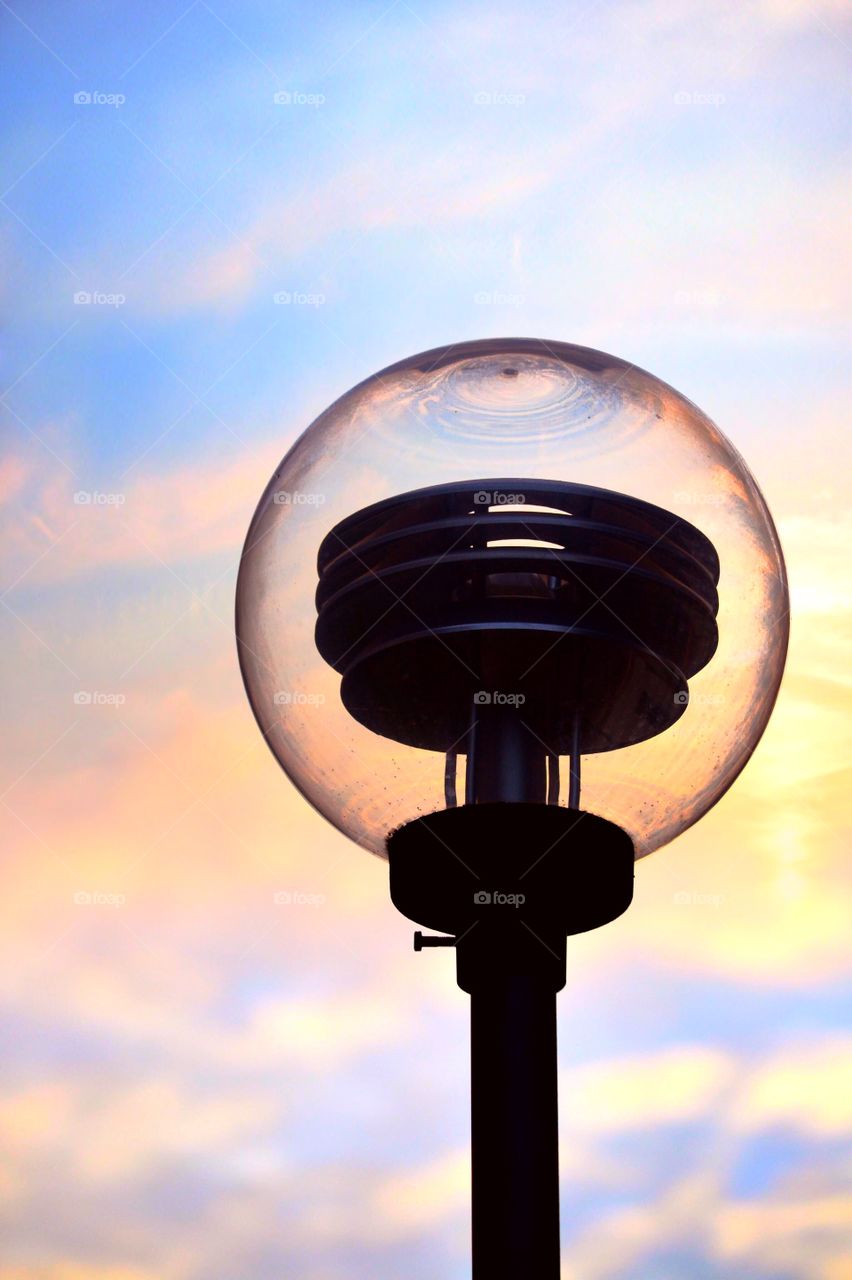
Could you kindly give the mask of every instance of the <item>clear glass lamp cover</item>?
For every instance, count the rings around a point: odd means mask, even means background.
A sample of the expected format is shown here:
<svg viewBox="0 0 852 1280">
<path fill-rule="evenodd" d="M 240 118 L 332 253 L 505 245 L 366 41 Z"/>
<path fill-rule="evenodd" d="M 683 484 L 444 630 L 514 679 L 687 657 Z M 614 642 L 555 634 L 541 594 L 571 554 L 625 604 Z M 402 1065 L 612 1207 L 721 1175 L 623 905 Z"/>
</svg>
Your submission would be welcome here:
<svg viewBox="0 0 852 1280">
<path fill-rule="evenodd" d="M 337 400 L 310 425 L 284 457 L 263 493 L 247 535 L 237 585 L 237 641 L 243 677 L 256 720 L 285 773 L 313 806 L 359 845 L 383 856 L 387 835 L 405 822 L 445 807 L 443 756 L 384 738 L 352 718 L 340 700 L 340 677 L 315 647 L 317 552 L 324 537 L 337 522 L 373 503 L 426 486 L 465 481 L 485 483 L 493 477 L 519 477 L 596 486 L 649 502 L 694 525 L 712 541 L 720 557 L 718 647 L 709 664 L 689 681 L 689 703 L 676 723 L 655 738 L 582 758 L 582 807 L 626 829 L 640 857 L 667 843 L 707 812 L 741 772 L 766 727 L 782 677 L 788 640 L 789 600 L 783 557 L 774 524 L 757 484 L 737 450 L 699 408 L 659 379 L 615 357 L 569 344 L 531 339 L 488 339 L 418 354 L 371 376 Z"/>
</svg>

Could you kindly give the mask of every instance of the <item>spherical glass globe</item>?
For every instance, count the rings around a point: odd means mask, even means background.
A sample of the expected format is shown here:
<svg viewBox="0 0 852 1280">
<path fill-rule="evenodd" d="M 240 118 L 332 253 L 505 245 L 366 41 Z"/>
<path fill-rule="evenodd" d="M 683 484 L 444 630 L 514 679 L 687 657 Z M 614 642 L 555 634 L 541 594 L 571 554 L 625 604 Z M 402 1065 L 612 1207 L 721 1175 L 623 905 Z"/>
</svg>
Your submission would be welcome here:
<svg viewBox="0 0 852 1280">
<path fill-rule="evenodd" d="M 487 489 L 490 479 L 511 477 L 593 487 L 640 500 L 701 531 L 718 553 L 718 644 L 710 660 L 690 679 L 677 719 L 660 733 L 615 749 L 582 750 L 582 808 L 619 825 L 631 836 L 638 858 L 667 843 L 708 811 L 741 772 L 766 727 L 780 683 L 787 649 L 789 604 L 783 557 L 774 524 L 757 484 L 736 449 L 695 405 L 662 381 L 615 357 L 573 345 L 532 339 L 488 339 L 421 353 L 377 373 L 346 393 L 315 420 L 284 457 L 261 498 L 247 536 L 237 586 L 237 640 L 244 681 L 257 722 L 284 771 L 315 808 L 355 842 L 383 856 L 387 836 L 401 825 L 447 805 L 445 757 L 437 751 L 386 737 L 352 715 L 341 698 L 341 676 L 316 647 L 318 553 L 333 527 L 371 505 L 426 487 L 470 481 L 470 502 L 496 504 L 504 498 Z M 568 789 L 562 788 L 557 803 L 570 804 Z"/>
</svg>

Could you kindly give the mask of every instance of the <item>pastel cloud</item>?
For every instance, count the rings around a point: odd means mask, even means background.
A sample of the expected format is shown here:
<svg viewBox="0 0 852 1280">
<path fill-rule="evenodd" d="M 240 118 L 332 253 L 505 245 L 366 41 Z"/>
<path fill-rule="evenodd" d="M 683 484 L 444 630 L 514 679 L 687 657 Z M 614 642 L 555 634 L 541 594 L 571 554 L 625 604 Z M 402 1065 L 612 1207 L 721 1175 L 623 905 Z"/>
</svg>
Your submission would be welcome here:
<svg viewBox="0 0 852 1280">
<path fill-rule="evenodd" d="M 278 1110 L 278 1102 L 271 1095 L 248 1097 L 241 1093 L 226 1099 L 221 1093 L 204 1099 L 196 1091 L 161 1076 L 134 1082 L 129 1088 L 108 1090 L 106 1095 L 94 1091 L 88 1083 L 42 1084 L 0 1099 L 0 1129 L 8 1162 L 23 1167 L 61 1157 L 67 1175 L 93 1186 L 131 1177 L 146 1178 L 150 1169 L 179 1157 L 228 1146 L 255 1133 L 263 1133 Z"/>
<path fill-rule="evenodd" d="M 848 1087 L 852 1072 L 852 1036 L 804 1045 L 790 1044 L 749 1075 L 734 1110 L 734 1125 L 742 1130 L 762 1130 L 780 1127 L 817 1138 L 845 1138 L 852 1129 L 852 1092 Z"/>
<path fill-rule="evenodd" d="M 337 172 L 319 182 L 267 198 L 238 236 L 224 235 L 220 226 L 207 232 L 205 248 L 191 247 L 178 235 L 152 253 L 155 269 L 146 261 L 145 270 L 130 278 L 134 296 L 146 310 L 173 315 L 190 308 L 242 305 L 263 280 L 268 283 L 270 301 L 283 272 L 345 230 L 348 238 L 403 229 L 414 233 L 429 228 L 437 237 L 453 225 L 474 223 L 495 211 L 507 212 L 542 190 L 550 181 L 555 154 L 551 144 L 516 155 L 514 164 L 508 166 L 505 156 L 494 156 L 486 172 L 473 146 L 450 147 L 440 159 L 427 155 L 414 162 L 395 149 L 353 161 L 343 159 Z"/>
<path fill-rule="evenodd" d="M 587 1129 L 597 1133 L 623 1132 L 636 1126 L 647 1127 L 684 1122 L 709 1111 L 731 1077 L 732 1065 L 728 1055 L 708 1047 L 684 1045 L 675 1047 L 664 1053 L 594 1063 L 562 1074 L 559 1086 L 566 1122 L 570 1128 Z"/>
<path fill-rule="evenodd" d="M 21 455 L 7 457 L 3 472 L 15 482 L 0 518 L 7 552 L 8 585 L 26 580 L 28 585 L 54 583 L 74 577 L 81 578 L 119 566 L 142 565 L 157 568 L 224 552 L 237 555 L 260 488 L 258 478 L 270 473 L 277 460 L 276 446 L 261 445 L 206 464 L 184 463 L 166 469 L 142 465 L 114 483 L 110 501 L 97 499 L 98 486 L 87 487 L 66 472 L 34 470 Z"/>
<path fill-rule="evenodd" d="M 770 1202 L 733 1203 L 722 1206 L 713 1223 L 716 1252 L 726 1265 L 765 1269 L 771 1274 L 781 1268 L 796 1268 L 821 1280 L 843 1280 L 852 1265 L 852 1250 L 849 1246 L 850 1211 L 849 1198 L 843 1194 L 819 1197 L 779 1198 Z"/>
<path fill-rule="evenodd" d="M 163 1271 L 144 1270 L 134 1267 L 103 1265 L 96 1263 L 77 1264 L 72 1262 L 59 1262 L 0 1266 L 0 1280 L 163 1280 Z"/>
<path fill-rule="evenodd" d="M 372 1210 L 386 1227 L 387 1231 L 404 1236 L 421 1231 L 448 1216 L 460 1215 L 468 1205 L 470 1193 L 470 1155 L 467 1148 L 443 1154 L 430 1163 L 408 1171 L 395 1171 L 393 1175 L 376 1188 Z"/>
</svg>

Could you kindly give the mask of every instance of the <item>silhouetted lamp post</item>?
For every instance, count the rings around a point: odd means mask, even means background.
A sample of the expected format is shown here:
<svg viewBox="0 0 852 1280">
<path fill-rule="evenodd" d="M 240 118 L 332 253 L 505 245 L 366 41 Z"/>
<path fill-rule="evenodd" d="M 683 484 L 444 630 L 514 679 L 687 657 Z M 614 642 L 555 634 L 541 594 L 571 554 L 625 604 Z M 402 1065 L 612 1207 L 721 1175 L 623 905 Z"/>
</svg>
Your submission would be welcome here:
<svg viewBox="0 0 852 1280">
<path fill-rule="evenodd" d="M 268 485 L 248 532 L 237 589 L 237 632 L 242 673 L 258 723 L 283 768 L 308 800 L 339 829 L 389 863 L 391 898 L 409 919 L 444 936 L 415 935 L 415 946 L 456 945 L 458 982 L 471 996 L 473 1274 L 476 1280 L 559 1276 L 558 1148 L 555 993 L 566 983 L 566 936 L 611 922 L 632 902 L 634 861 L 669 841 L 707 812 L 744 767 L 767 723 L 781 678 L 787 645 L 788 596 L 782 554 L 766 503 L 741 457 L 707 417 L 671 387 L 615 357 L 562 343 L 510 339 L 473 342 L 415 355 L 366 380 L 332 404 L 295 443 Z"/>
</svg>

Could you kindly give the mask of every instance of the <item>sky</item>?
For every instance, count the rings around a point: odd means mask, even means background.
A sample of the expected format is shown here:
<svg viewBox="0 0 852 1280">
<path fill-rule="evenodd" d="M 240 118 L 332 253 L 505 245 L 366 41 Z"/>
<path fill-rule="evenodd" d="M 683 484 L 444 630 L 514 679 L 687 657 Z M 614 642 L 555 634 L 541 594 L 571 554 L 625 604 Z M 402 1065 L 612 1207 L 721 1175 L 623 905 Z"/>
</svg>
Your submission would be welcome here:
<svg viewBox="0 0 852 1280">
<path fill-rule="evenodd" d="M 567 985 L 559 1000 L 563 1262 L 565 1280 L 844 1280 L 852 1274 L 849 848 L 849 576 L 849 25 L 840 0 L 599 0 L 577 4 L 367 3 L 299 6 L 261 1 L 0 3 L 2 113 L 0 455 L 3 682 L 0 1000 L 6 1033 L 0 1064 L 0 1280 L 372 1280 L 379 1275 L 460 1280 L 468 1274 L 468 1007 L 446 952 L 413 953 L 410 926 L 388 903 L 385 865 L 348 842 L 302 801 L 259 736 L 238 676 L 232 617 L 238 553 L 256 502 L 280 457 L 317 413 L 360 378 L 416 351 L 470 338 L 529 334 L 602 348 L 654 372 L 703 407 L 742 451 L 774 511 L 791 576 L 792 647 L 775 717 L 735 788 L 694 829 L 638 866 L 635 905 L 614 925 L 570 941 Z"/>
</svg>

